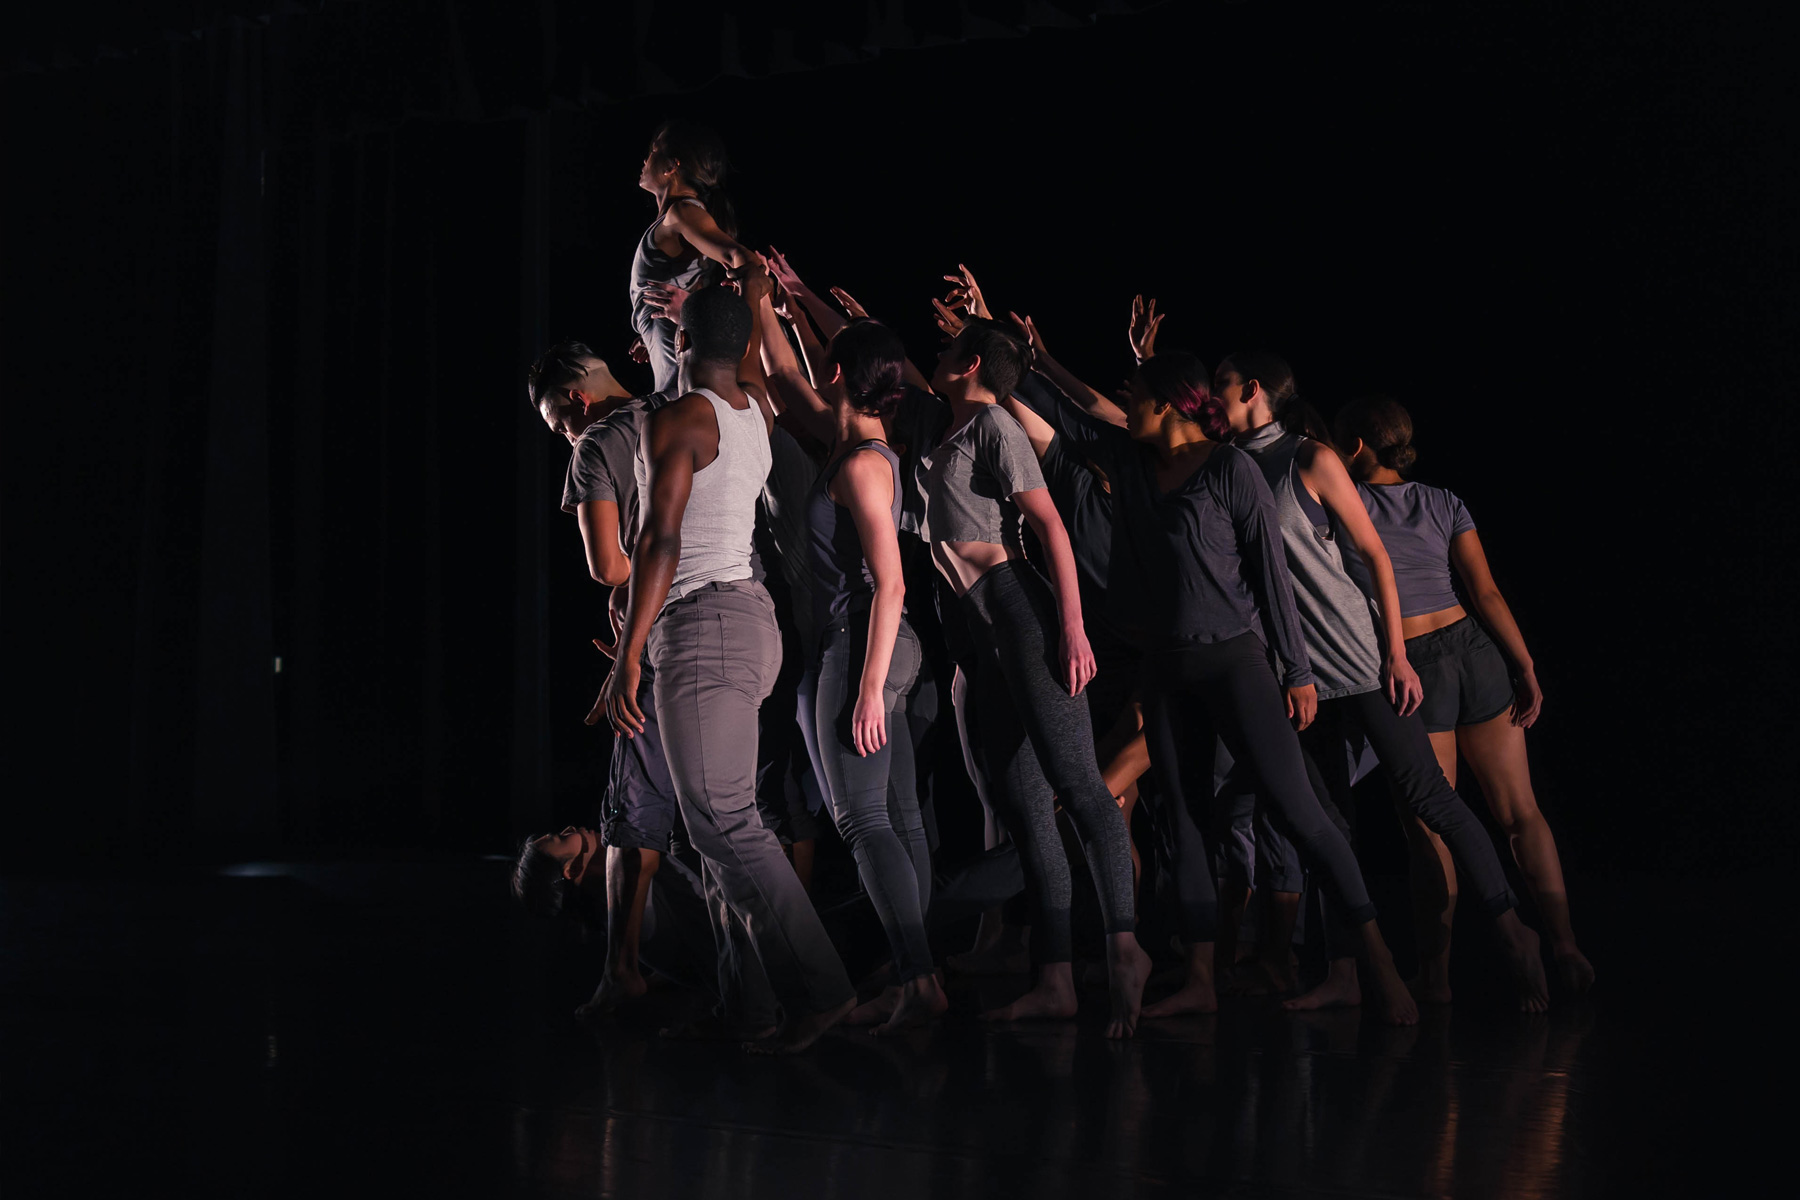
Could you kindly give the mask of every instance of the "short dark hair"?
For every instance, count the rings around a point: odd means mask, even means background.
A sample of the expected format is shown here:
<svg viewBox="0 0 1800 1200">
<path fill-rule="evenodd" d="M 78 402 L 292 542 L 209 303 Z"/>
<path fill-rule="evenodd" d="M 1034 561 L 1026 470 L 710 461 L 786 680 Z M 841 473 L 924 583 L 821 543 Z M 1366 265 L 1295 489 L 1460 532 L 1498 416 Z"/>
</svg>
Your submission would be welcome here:
<svg viewBox="0 0 1800 1200">
<path fill-rule="evenodd" d="M 544 916 L 562 916 L 569 904 L 569 885 L 563 874 L 563 864 L 539 846 L 535 837 L 527 837 L 521 845 L 511 878 L 511 891 L 529 912 Z"/>
<path fill-rule="evenodd" d="M 1011 396 L 1019 381 L 1031 367 L 1034 357 L 1030 343 L 1014 328 L 993 319 L 970 317 L 953 343 L 953 347 L 963 363 L 978 356 L 981 362 L 976 377 L 979 384 L 1001 401 Z"/>
<path fill-rule="evenodd" d="M 742 360 L 749 345 L 753 324 L 749 307 L 740 295 L 726 288 L 716 286 L 694 291 L 683 304 L 681 325 L 687 336 L 691 353 L 700 361 L 717 364 L 734 364 Z"/>
<path fill-rule="evenodd" d="M 545 391 L 570 385 L 587 373 L 589 363 L 601 357 L 583 342 L 567 340 L 555 344 L 543 352 L 528 370 L 528 396 L 534 408 L 540 404 Z"/>
<path fill-rule="evenodd" d="M 855 318 L 834 334 L 827 351 L 827 360 L 841 368 L 844 386 L 853 408 L 870 415 L 884 417 L 893 412 L 904 392 L 902 382 L 906 358 L 904 346 L 897 334 L 887 326 L 870 318 Z"/>
<path fill-rule="evenodd" d="M 1339 445 L 1347 449 L 1357 440 L 1363 441 L 1381 466 L 1403 473 L 1410 469 L 1417 460 L 1417 452 L 1412 444 L 1414 433 L 1410 413 L 1392 398 L 1378 396 L 1354 400 L 1339 411 L 1333 426 Z"/>
</svg>

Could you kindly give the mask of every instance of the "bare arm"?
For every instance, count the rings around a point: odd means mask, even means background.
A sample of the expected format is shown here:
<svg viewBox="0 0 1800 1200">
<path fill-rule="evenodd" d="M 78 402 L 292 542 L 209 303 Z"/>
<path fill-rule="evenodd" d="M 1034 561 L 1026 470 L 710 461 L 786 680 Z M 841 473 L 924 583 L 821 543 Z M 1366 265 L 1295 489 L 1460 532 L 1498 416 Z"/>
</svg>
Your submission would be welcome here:
<svg viewBox="0 0 1800 1200">
<path fill-rule="evenodd" d="M 644 718 L 637 701 L 641 657 L 651 628 L 666 601 L 680 559 L 682 526 L 695 472 L 702 458 L 709 462 L 718 454 L 718 422 L 705 398 L 693 393 L 653 413 L 644 433 L 650 439 L 649 474 L 642 525 L 631 562 L 625 619 L 614 667 L 586 721 L 591 725 L 606 717 L 617 731 L 631 737 L 644 729 Z"/>
<path fill-rule="evenodd" d="M 1474 530 L 1466 530 L 1453 538 L 1450 545 L 1450 560 L 1463 582 L 1471 605 L 1482 624 L 1492 633 L 1517 675 L 1515 682 L 1516 697 L 1512 716 L 1513 724 L 1528 728 L 1535 722 L 1542 708 L 1542 694 L 1535 675 L 1535 666 L 1510 609 L 1493 579 L 1478 533 Z"/>
<path fill-rule="evenodd" d="M 762 365 L 767 376 L 771 392 L 784 414 L 796 420 L 807 433 L 828 445 L 834 440 L 836 432 L 835 419 L 830 408 L 805 376 L 786 338 L 771 335 L 761 340 Z M 754 310 L 759 324 L 776 321 L 771 298 L 760 297 Z"/>
<path fill-rule="evenodd" d="M 1398 591 L 1389 557 L 1339 456 L 1327 447 L 1309 439 L 1301 445 L 1299 459 L 1301 479 L 1336 520 L 1366 564 L 1375 590 L 1375 602 L 1380 618 L 1379 629 L 1384 645 L 1384 671 L 1389 699 L 1402 717 L 1412 714 L 1423 700 L 1423 689 L 1416 672 L 1407 661 Z"/>
<path fill-rule="evenodd" d="M 887 742 L 885 686 L 904 605 L 905 591 L 898 541 L 892 515 L 894 475 L 886 459 L 873 451 L 852 452 L 831 485 L 832 498 L 849 509 L 874 581 L 874 597 L 870 612 L 867 646 L 852 724 L 854 742 L 859 755 L 871 754 Z"/>
<path fill-rule="evenodd" d="M 616 588 L 628 581 L 631 564 L 623 552 L 619 535 L 619 511 L 616 502 L 604 500 L 588 500 L 578 506 L 577 515 L 591 576 L 596 582 Z"/>
<path fill-rule="evenodd" d="M 1097 419 L 1122 428 L 1127 424 L 1124 412 L 1110 399 L 1078 378 L 1050 355 L 1032 319 L 1012 312 L 1011 319 L 1028 338 L 1036 356 L 1033 366 L 1053 382 L 1084 411 Z"/>
<path fill-rule="evenodd" d="M 735 270 L 750 262 L 760 262 L 760 257 L 720 229 L 712 217 L 701 204 L 677 202 L 670 207 L 664 221 L 665 228 L 677 234 L 702 254 Z"/>
<path fill-rule="evenodd" d="M 1012 494 L 1012 498 L 1036 534 L 1049 559 L 1051 582 L 1057 600 L 1062 636 L 1062 657 L 1066 667 L 1070 695 L 1077 695 L 1095 675 L 1096 665 L 1084 628 L 1076 567 L 1066 530 L 1046 488 L 1040 487 Z"/>
<path fill-rule="evenodd" d="M 1001 407 L 1012 416 L 1023 428 L 1037 458 L 1043 459 L 1056 435 L 1054 428 L 1027 405 L 1015 396 L 1009 396 L 999 401 Z"/>
</svg>

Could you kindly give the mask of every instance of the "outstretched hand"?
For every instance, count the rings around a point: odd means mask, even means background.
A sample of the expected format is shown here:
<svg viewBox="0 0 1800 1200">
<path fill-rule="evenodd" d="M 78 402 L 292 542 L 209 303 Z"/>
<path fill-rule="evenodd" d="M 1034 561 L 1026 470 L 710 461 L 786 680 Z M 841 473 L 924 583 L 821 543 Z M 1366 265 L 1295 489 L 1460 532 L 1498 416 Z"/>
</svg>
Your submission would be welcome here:
<svg viewBox="0 0 1800 1200">
<path fill-rule="evenodd" d="M 769 271 L 785 293 L 796 297 L 807 294 L 809 290 L 778 249 L 770 245 L 765 260 Z"/>
<path fill-rule="evenodd" d="M 646 285 L 642 294 L 647 305 L 656 315 L 670 320 L 679 326 L 682 322 L 681 312 L 687 298 L 691 295 L 691 291 L 670 284 L 658 282 Z"/>
<path fill-rule="evenodd" d="M 1140 294 L 1133 298 L 1128 336 L 1134 355 L 1139 363 L 1154 356 L 1154 344 L 1163 316 L 1156 313 L 1156 302 L 1153 297 L 1146 304 L 1144 296 Z"/>
<path fill-rule="evenodd" d="M 1022 317 L 1014 312 L 1009 312 L 1009 317 L 1027 339 L 1033 351 L 1039 356 L 1048 356 L 1048 352 L 1032 318 L 1028 316 Z"/>
<path fill-rule="evenodd" d="M 953 308 L 961 308 L 970 316 L 991 319 L 991 314 L 987 307 L 981 290 L 971 271 L 965 265 L 958 263 L 958 274 L 947 274 L 942 277 L 953 285 L 944 299 L 944 305 Z"/>
<path fill-rule="evenodd" d="M 840 287 L 834 287 L 829 290 L 832 295 L 852 318 L 869 318 L 869 313 L 846 290 Z"/>
<path fill-rule="evenodd" d="M 935 312 L 936 323 L 946 336 L 946 340 L 954 340 L 965 327 L 965 320 L 943 301 L 933 298 L 931 302 Z"/>
</svg>

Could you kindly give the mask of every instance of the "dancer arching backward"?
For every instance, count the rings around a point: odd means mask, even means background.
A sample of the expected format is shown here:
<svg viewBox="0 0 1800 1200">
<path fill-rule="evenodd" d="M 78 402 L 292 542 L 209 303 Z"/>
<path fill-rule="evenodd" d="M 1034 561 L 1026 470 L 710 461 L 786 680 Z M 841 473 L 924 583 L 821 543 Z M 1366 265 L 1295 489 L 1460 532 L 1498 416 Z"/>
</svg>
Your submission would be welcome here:
<svg viewBox="0 0 1800 1200">
<path fill-rule="evenodd" d="M 676 322 L 664 315 L 651 290 L 670 287 L 693 291 L 719 281 L 723 267 L 738 268 L 760 257 L 737 242 L 735 216 L 722 186 L 727 164 L 722 142 L 710 129 L 684 121 L 668 121 L 655 131 L 640 171 L 639 186 L 657 199 L 657 216 L 638 241 L 633 260 L 629 293 L 632 306 L 632 323 L 638 339 L 632 355 L 652 367 L 655 391 L 668 393 L 677 383 Z"/>
<path fill-rule="evenodd" d="M 1406 480 L 1403 473 L 1416 461 L 1411 416 L 1396 401 L 1354 401 L 1339 414 L 1333 429 L 1368 514 L 1392 561 L 1408 655 L 1425 690 L 1419 713 L 1445 777 L 1455 782 L 1458 752 L 1467 760 L 1493 815 L 1509 839 L 1518 866 L 1547 927 L 1558 976 L 1571 991 L 1582 994 L 1593 983 L 1594 969 L 1579 949 L 1570 920 L 1568 898 L 1553 834 L 1539 809 L 1532 788 L 1524 733 L 1537 719 L 1543 701 L 1532 658 L 1505 601 L 1494 582 L 1476 528 L 1460 498 L 1450 491 Z M 1416 823 L 1409 824 L 1413 883 L 1419 916 L 1422 971 L 1417 985 L 1423 998 L 1448 1002 L 1449 937 L 1456 896 L 1455 871 L 1442 839 Z M 1473 620 L 1458 599 L 1450 575 L 1453 566 L 1475 611 Z"/>
<path fill-rule="evenodd" d="M 1504 871 L 1484 828 L 1447 780 L 1416 711 L 1422 694 L 1419 678 L 1407 658 L 1398 593 L 1390 560 L 1340 459 L 1329 446 L 1290 430 L 1300 404 L 1292 369 L 1273 353 L 1248 353 L 1227 357 L 1215 374 L 1214 392 L 1234 433 L 1233 444 L 1256 459 L 1272 491 L 1308 655 L 1319 691 L 1319 714 L 1307 735 L 1341 812 L 1352 811 L 1346 748 L 1351 737 L 1366 737 L 1374 749 L 1399 806 L 1446 842 L 1464 873 L 1473 881 L 1483 913 L 1491 918 L 1518 985 L 1520 1008 L 1543 1012 L 1548 1002 L 1537 936 L 1520 922 Z M 1300 1009 L 1359 1003 L 1354 957 L 1334 952 L 1331 973 L 1322 985 L 1285 1006 Z M 1346 557 L 1359 558 L 1364 577 L 1371 580 L 1376 612 L 1345 568 Z M 1278 960 L 1265 960 L 1265 969 L 1279 975 L 1289 967 L 1285 946 Z M 1339 545 L 1339 531 L 1351 544 L 1349 557 Z"/>
<path fill-rule="evenodd" d="M 634 737 L 645 729 L 638 698 L 639 659 L 647 649 L 656 674 L 654 702 L 690 842 L 703 858 L 709 897 L 727 905 L 730 915 L 715 912 L 723 989 L 733 985 L 722 960 L 737 956 L 740 933 L 749 944 L 787 1018 L 778 1035 L 749 1048 L 775 1052 L 804 1049 L 854 1007 L 854 991 L 803 888 L 754 805 L 759 709 L 779 670 L 780 638 L 772 602 L 750 571 L 755 504 L 770 466 L 768 409 L 740 384 L 742 362 L 755 334 L 750 308 L 737 293 L 715 286 L 688 297 L 679 334 L 682 396 L 649 417 L 636 460 L 643 510 L 618 658 L 589 720 L 605 715 L 619 731 Z"/>
<path fill-rule="evenodd" d="M 1031 355 L 1022 339 L 995 321 L 973 318 L 940 357 L 931 387 L 950 404 L 952 418 L 944 437 L 920 463 L 927 503 L 922 535 L 929 541 L 937 567 L 958 599 L 974 644 L 971 698 L 981 717 L 977 753 L 1011 836 L 1018 842 L 1035 911 L 1031 947 L 1038 977 L 1031 992 L 989 1015 L 997 1019 L 1072 1017 L 1076 1009 L 1069 914 L 1071 879 L 1053 816 L 1059 799 L 1078 831 L 1095 881 L 1105 926 L 1112 1009 L 1107 1034 L 1118 1038 L 1133 1034 L 1151 961 L 1135 941 L 1129 834 L 1097 766 L 1087 705 L 1078 695 L 1094 673 L 1094 659 L 1083 628 L 1076 572 L 1066 532 L 1048 495 L 1036 458 L 1018 423 L 997 407 L 997 399 L 1011 394 Z M 1036 531 L 1053 568 L 1053 587 L 1025 561 L 1020 536 L 1022 519 Z"/>
<path fill-rule="evenodd" d="M 1115 515 L 1109 598 L 1145 651 L 1145 711 L 1149 746 L 1175 829 L 1177 890 L 1189 960 L 1187 981 L 1175 995 L 1145 1009 L 1145 1017 L 1214 1010 L 1213 954 L 1219 906 L 1202 831 L 1213 784 L 1215 731 L 1238 762 L 1254 770 L 1262 803 L 1340 903 L 1369 960 L 1385 1020 L 1413 1024 L 1418 1013 L 1375 923 L 1375 912 L 1348 841 L 1328 819 L 1315 794 L 1293 724 L 1310 724 L 1317 701 L 1267 483 L 1248 455 L 1211 439 L 1201 422 L 1219 422 L 1205 366 L 1191 354 L 1164 352 L 1142 362 L 1130 381 L 1124 429 L 1088 416 L 1089 453 L 1111 481 Z M 1257 628 L 1260 624 L 1283 667 L 1279 686 Z M 1071 377 L 1063 391 L 1086 388 Z"/>
<path fill-rule="evenodd" d="M 815 620 L 820 636 L 813 724 L 834 817 L 856 860 L 862 880 L 890 942 L 898 987 L 852 1012 L 851 1021 L 896 1030 L 926 1022 L 949 1007 L 934 972 L 925 926 L 931 886 L 930 850 L 918 802 L 911 739 L 901 709 L 918 676 L 923 652 L 904 615 L 905 590 L 898 539 L 902 498 L 899 459 L 887 442 L 883 422 L 900 398 L 905 349 L 894 332 L 876 322 L 856 319 L 836 332 L 825 352 L 824 400 L 807 382 L 783 337 L 763 339 L 771 383 L 794 414 L 812 419 L 816 432 L 833 447 L 808 501 Z M 761 317 L 773 327 L 773 308 L 763 307 Z"/>
</svg>

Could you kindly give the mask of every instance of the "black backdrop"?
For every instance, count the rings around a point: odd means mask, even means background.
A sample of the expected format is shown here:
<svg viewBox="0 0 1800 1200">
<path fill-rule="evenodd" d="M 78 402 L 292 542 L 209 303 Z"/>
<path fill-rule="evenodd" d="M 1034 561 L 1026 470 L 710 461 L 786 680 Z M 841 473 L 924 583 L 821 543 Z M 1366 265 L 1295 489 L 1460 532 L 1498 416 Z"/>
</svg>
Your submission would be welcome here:
<svg viewBox="0 0 1800 1200">
<path fill-rule="evenodd" d="M 504 849 L 520 831 L 591 815 L 606 741 L 579 724 L 604 667 L 588 645 L 600 608 L 556 492 L 567 453 L 523 403 L 522 366 L 550 338 L 578 335 L 623 361 L 627 256 L 650 211 L 632 184 L 649 128 L 668 113 L 706 119 L 727 136 L 746 236 L 780 246 L 817 287 L 841 282 L 927 356 L 935 344 L 926 301 L 943 269 L 969 262 L 997 305 L 1032 312 L 1060 357 L 1099 383 L 1122 374 L 1126 302 L 1142 289 L 1171 313 L 1162 338 L 1208 358 L 1252 344 L 1284 351 L 1321 408 L 1374 388 L 1403 398 L 1419 421 L 1420 475 L 1463 492 L 1539 662 L 1550 702 L 1532 743 L 1542 793 L 1572 857 L 1589 868 L 1733 872 L 1775 862 L 1791 843 L 1791 341 L 1800 321 L 1785 74 L 1772 35 L 1678 6 L 1172 4 L 1086 21 L 1069 5 L 873 5 L 863 32 L 725 4 L 631 23 L 548 2 L 520 17 L 422 0 L 240 18 L 221 8 L 176 38 L 144 24 L 52 54 L 39 28 L 3 79 L 11 178 L 5 191 L 0 646 L 10 698 L 0 848 L 14 869 L 148 856 Z"/>
</svg>

